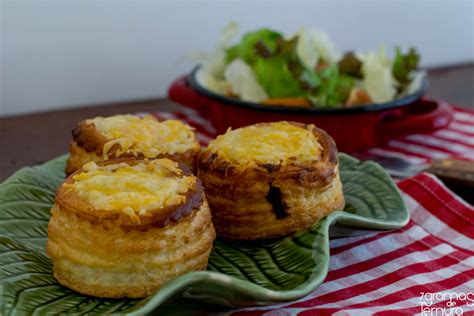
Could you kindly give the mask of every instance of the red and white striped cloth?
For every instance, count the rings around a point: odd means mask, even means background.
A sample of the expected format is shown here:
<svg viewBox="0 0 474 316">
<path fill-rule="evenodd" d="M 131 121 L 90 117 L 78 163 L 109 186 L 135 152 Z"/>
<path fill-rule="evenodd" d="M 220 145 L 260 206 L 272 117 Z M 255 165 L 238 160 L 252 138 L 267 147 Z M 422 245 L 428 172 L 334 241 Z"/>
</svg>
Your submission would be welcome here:
<svg viewBox="0 0 474 316">
<path fill-rule="evenodd" d="M 409 224 L 402 229 L 392 232 L 375 233 L 364 236 L 334 239 L 330 243 L 330 270 L 324 283 L 309 295 L 297 301 L 271 306 L 235 310 L 231 315 L 379 315 L 460 315 L 474 315 L 474 208 L 452 193 L 434 176 L 423 173 L 397 183 L 412 217 Z M 474 160 L 474 112 L 455 107 L 454 119 L 449 126 L 430 134 L 413 134 L 400 139 L 390 141 L 386 146 L 369 149 L 369 153 L 381 156 L 400 156 L 415 164 L 423 163 L 432 158 L 446 158 L 451 157 Z M 179 112 L 154 114 L 161 119 L 181 119 L 196 128 L 201 141 L 205 144 L 216 135 L 211 124 L 192 110 L 185 109 Z"/>
</svg>

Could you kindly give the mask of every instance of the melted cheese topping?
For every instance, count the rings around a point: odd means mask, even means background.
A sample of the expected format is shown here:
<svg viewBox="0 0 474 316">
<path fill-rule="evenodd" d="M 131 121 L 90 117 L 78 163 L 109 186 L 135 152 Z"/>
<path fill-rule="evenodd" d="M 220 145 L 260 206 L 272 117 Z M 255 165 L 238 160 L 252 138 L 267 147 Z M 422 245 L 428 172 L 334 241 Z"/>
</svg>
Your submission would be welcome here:
<svg viewBox="0 0 474 316">
<path fill-rule="evenodd" d="M 127 152 L 136 155 L 141 154 L 147 158 L 153 158 L 161 154 L 183 153 L 191 149 L 198 149 L 199 145 L 191 128 L 187 125 L 177 120 L 169 120 L 160 122 L 151 117 L 139 117 L 132 115 L 119 115 L 110 117 L 97 117 L 86 122 L 93 123 L 96 127 L 109 141 L 104 145 L 103 154 L 104 159 L 108 158 L 110 149 L 116 144 L 120 144 L 120 148 L 116 153 L 117 156 Z"/>
<path fill-rule="evenodd" d="M 259 164 L 278 164 L 285 165 L 291 162 L 301 162 L 316 161 L 320 159 L 322 148 L 312 131 L 314 126 L 311 125 L 307 128 L 302 128 L 286 122 L 277 122 L 261 126 L 250 126 L 234 130 L 229 130 L 223 135 L 219 136 L 209 144 L 208 149 L 236 163 L 241 164 L 252 162 Z"/>
<path fill-rule="evenodd" d="M 74 191 L 97 209 L 104 211 L 122 211 L 133 217 L 137 214 L 142 215 L 149 211 L 186 202 L 186 194 L 190 188 L 194 186 L 196 180 L 195 176 L 184 176 L 177 163 L 167 159 L 158 159 L 132 166 L 125 163 L 103 166 L 98 166 L 92 161 L 83 166 L 84 172 L 73 176 L 74 183 L 64 185 Z"/>
</svg>

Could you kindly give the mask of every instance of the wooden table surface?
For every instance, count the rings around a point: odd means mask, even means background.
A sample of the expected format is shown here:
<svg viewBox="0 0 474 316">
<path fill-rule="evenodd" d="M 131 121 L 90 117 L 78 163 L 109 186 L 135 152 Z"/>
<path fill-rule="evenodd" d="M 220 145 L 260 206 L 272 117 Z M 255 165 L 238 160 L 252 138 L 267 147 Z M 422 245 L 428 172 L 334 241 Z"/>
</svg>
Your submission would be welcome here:
<svg viewBox="0 0 474 316">
<path fill-rule="evenodd" d="M 72 129 L 76 122 L 90 117 L 126 113 L 157 111 L 170 111 L 178 109 L 179 105 L 164 99 L 150 100 L 79 108 L 42 113 L 0 118 L 0 182 L 23 166 L 28 166 L 42 163 L 66 152 Z M 451 103 L 474 108 L 474 64 L 464 65 L 434 69 L 428 72 L 430 86 L 427 95 L 432 97 L 441 98 Z"/>
</svg>

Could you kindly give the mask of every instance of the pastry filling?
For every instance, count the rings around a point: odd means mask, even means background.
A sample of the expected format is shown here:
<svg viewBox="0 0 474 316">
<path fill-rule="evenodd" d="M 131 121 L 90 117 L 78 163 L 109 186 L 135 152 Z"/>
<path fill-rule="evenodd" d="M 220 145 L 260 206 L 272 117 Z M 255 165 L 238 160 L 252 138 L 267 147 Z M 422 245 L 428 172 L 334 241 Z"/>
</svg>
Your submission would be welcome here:
<svg viewBox="0 0 474 316">
<path fill-rule="evenodd" d="M 90 162 L 83 166 L 83 172 L 72 177 L 75 182 L 66 185 L 98 210 L 107 211 L 115 211 L 120 210 L 130 215 L 138 214 L 143 215 L 148 211 L 160 209 L 186 202 L 186 194 L 190 188 L 194 187 L 196 180 L 194 176 L 185 176 L 177 163 L 168 159 L 158 159 L 132 166 L 122 163 L 104 166 L 99 166 L 94 162 Z"/>
<path fill-rule="evenodd" d="M 322 148 L 312 131 L 313 125 L 304 128 L 285 122 L 277 122 L 262 126 L 251 126 L 228 131 L 223 135 L 219 136 L 209 144 L 208 149 L 236 163 L 245 163 L 253 161 L 259 164 L 277 164 L 284 165 L 291 162 L 306 162 L 318 160 L 320 159 Z"/>
<path fill-rule="evenodd" d="M 183 153 L 191 149 L 198 149 L 199 145 L 196 140 L 192 129 L 187 125 L 177 120 L 169 120 L 160 122 L 151 117 L 140 117 L 132 115 L 119 115 L 110 117 L 98 117 L 87 121 L 93 123 L 97 128 L 109 141 L 105 144 L 103 149 L 104 159 L 107 159 L 110 149 L 116 144 L 120 144 L 120 149 L 116 152 L 117 156 L 126 153 L 137 155 L 141 154 L 148 158 L 153 158 L 161 154 Z"/>
</svg>

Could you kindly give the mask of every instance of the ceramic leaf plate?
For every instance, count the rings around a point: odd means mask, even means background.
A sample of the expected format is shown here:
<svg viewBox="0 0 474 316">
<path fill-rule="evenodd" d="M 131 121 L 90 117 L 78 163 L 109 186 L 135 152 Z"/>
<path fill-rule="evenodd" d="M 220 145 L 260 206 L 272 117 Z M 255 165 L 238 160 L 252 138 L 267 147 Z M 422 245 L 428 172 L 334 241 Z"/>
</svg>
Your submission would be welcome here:
<svg viewBox="0 0 474 316">
<path fill-rule="evenodd" d="M 329 259 L 329 232 L 338 227 L 348 234 L 365 229 L 386 230 L 401 228 L 408 222 L 409 216 L 402 199 L 394 183 L 380 166 L 372 162 L 362 162 L 341 153 L 339 159 L 346 203 L 344 211 L 334 212 L 316 224 L 311 229 L 286 238 L 264 243 L 242 243 L 217 240 L 210 257 L 208 270 L 186 274 L 172 281 L 153 295 L 145 299 L 100 299 L 79 294 L 60 285 L 53 279 L 51 262 L 45 253 L 48 222 L 56 188 L 64 178 L 65 155 L 37 167 L 23 168 L 0 185 L 0 303 L 2 315 L 45 314 L 98 314 L 127 313 L 140 315 L 160 309 L 164 303 L 177 295 L 208 303 L 232 306 L 248 306 L 265 305 L 298 299 L 310 293 L 322 283 L 327 274 Z"/>
</svg>

